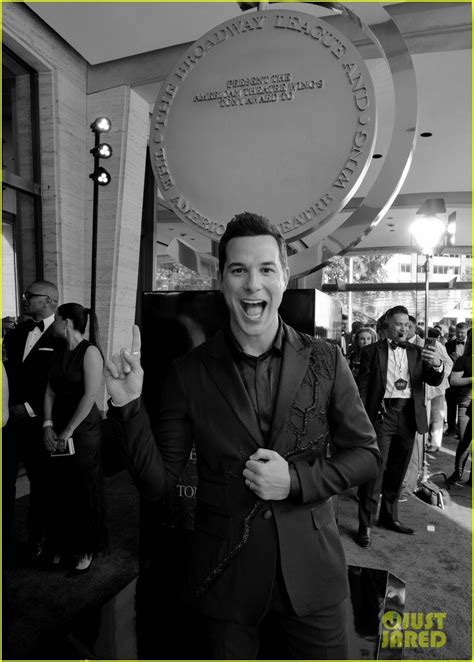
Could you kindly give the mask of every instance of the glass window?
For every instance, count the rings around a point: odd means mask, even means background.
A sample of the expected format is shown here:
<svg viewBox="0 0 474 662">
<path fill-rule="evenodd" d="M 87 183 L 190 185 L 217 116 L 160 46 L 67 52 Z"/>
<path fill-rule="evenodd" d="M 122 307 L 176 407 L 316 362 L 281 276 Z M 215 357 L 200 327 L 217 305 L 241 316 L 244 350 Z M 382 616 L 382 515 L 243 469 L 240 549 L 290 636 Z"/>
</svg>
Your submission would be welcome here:
<svg viewBox="0 0 474 662">
<path fill-rule="evenodd" d="M 2 73 L 2 127 L 3 149 L 2 157 L 3 181 L 2 231 L 3 241 L 3 298 L 5 314 L 18 315 L 19 293 L 32 281 L 43 277 L 41 230 L 41 201 L 38 117 L 38 89 L 36 72 L 23 62 L 9 49 L 3 48 Z"/>
<path fill-rule="evenodd" d="M 18 314 L 16 291 L 16 254 L 14 242 L 13 222 L 9 221 L 4 213 L 2 228 L 2 310 L 2 316 L 7 316 L 16 317 Z"/>
</svg>

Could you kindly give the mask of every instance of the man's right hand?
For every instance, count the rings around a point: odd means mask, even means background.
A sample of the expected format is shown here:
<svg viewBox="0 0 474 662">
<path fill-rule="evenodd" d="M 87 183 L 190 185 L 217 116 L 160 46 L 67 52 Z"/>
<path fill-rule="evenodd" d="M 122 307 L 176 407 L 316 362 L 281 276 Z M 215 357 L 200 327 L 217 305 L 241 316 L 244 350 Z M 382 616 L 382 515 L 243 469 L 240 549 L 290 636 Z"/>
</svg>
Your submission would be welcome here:
<svg viewBox="0 0 474 662">
<path fill-rule="evenodd" d="M 141 396 L 143 381 L 143 371 L 140 362 L 140 358 L 141 340 L 139 327 L 135 324 L 132 329 L 132 345 L 130 350 L 123 348 L 105 363 L 105 378 L 107 390 L 115 406 L 122 406 Z"/>
</svg>

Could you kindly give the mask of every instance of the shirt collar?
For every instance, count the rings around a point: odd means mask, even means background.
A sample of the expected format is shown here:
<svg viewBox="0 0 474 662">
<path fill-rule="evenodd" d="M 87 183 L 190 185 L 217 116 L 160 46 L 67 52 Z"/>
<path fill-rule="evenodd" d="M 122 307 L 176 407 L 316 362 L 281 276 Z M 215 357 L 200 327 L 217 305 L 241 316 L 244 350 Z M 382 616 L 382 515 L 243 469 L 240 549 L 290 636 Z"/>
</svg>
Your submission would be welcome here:
<svg viewBox="0 0 474 662">
<path fill-rule="evenodd" d="M 279 315 L 279 327 L 273 343 L 271 347 L 259 357 L 250 357 L 256 359 L 265 356 L 273 352 L 281 356 L 283 351 L 283 344 L 285 336 L 281 318 Z M 249 355 L 245 353 L 233 334 L 229 325 L 226 326 L 224 333 L 228 344 L 235 358 L 249 357 Z"/>
<path fill-rule="evenodd" d="M 411 340 L 403 341 L 402 342 L 403 344 L 402 345 L 398 345 L 397 341 L 395 348 L 392 344 L 393 341 L 390 339 L 386 338 L 386 339 L 388 346 L 394 350 L 402 348 L 406 348 L 406 346 L 410 341 Z"/>
<path fill-rule="evenodd" d="M 45 332 L 54 322 L 55 318 L 54 312 L 52 315 L 48 317 L 43 320 L 44 324 L 44 328 Z"/>
<path fill-rule="evenodd" d="M 43 319 L 44 327 L 43 333 L 54 323 L 55 317 L 54 313 L 48 317 Z"/>
</svg>

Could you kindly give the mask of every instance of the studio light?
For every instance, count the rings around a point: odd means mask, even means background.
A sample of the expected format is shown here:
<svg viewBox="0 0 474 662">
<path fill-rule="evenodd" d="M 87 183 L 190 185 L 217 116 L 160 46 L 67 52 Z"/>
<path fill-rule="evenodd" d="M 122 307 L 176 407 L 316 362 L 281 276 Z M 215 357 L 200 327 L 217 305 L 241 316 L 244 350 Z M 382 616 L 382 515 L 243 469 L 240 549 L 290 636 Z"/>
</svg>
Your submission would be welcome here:
<svg viewBox="0 0 474 662">
<path fill-rule="evenodd" d="M 113 153 L 112 147 L 107 143 L 101 143 L 97 148 L 95 147 L 89 151 L 93 156 L 97 156 L 103 159 L 107 159 L 111 157 Z"/>
<path fill-rule="evenodd" d="M 90 176 L 98 185 L 102 186 L 106 186 L 111 182 L 111 177 L 108 171 L 102 167 L 98 167 Z"/>
<path fill-rule="evenodd" d="M 426 216 L 421 216 L 412 223 L 411 228 L 411 233 L 414 240 L 419 248 L 421 253 L 425 255 L 432 255 L 435 247 L 440 243 L 446 231 L 445 223 L 436 215 L 428 215 Z"/>
<path fill-rule="evenodd" d="M 110 119 L 104 116 L 105 117 L 100 117 L 95 119 L 93 123 L 89 126 L 94 133 L 106 133 L 110 131 L 112 125 Z"/>
</svg>

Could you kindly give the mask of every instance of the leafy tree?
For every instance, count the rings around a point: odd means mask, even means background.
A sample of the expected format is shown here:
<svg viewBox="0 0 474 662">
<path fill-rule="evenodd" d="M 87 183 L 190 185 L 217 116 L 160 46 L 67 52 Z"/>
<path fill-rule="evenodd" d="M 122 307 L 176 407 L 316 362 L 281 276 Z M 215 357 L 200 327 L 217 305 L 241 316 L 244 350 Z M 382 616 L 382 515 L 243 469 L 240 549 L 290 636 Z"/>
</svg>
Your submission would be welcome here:
<svg viewBox="0 0 474 662">
<path fill-rule="evenodd" d="M 386 282 L 387 274 L 383 267 L 391 257 L 390 255 L 375 255 L 356 256 L 352 258 L 353 264 L 353 282 L 364 282 L 368 283 L 379 282 Z M 339 279 L 347 282 L 349 277 L 349 257 L 338 256 L 331 259 L 331 264 L 325 268 L 323 278 L 326 283 Z"/>
<path fill-rule="evenodd" d="M 155 274 L 155 290 L 176 291 L 203 290 L 213 290 L 212 279 L 202 276 L 190 269 L 178 263 L 171 262 L 158 265 Z"/>
</svg>

